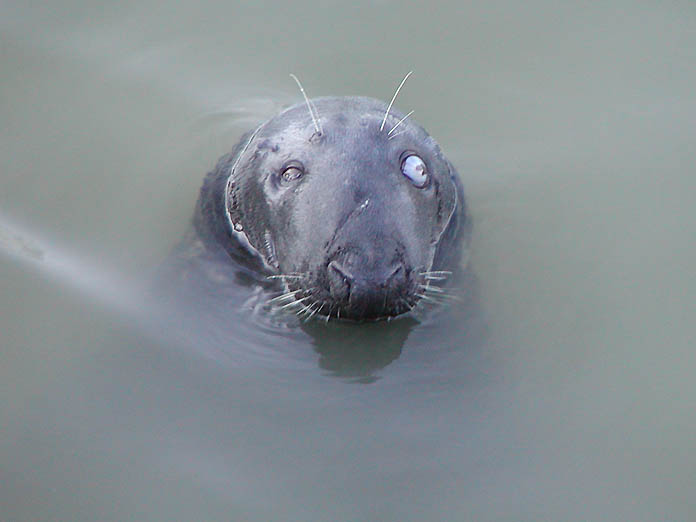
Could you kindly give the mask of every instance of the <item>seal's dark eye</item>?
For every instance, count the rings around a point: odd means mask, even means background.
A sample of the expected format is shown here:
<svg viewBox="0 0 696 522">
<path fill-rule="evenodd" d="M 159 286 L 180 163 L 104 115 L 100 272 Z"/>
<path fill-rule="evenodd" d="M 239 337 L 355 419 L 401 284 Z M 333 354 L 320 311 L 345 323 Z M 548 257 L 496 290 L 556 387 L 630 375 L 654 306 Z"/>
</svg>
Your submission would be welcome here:
<svg viewBox="0 0 696 522">
<path fill-rule="evenodd" d="M 401 171 L 416 187 L 423 188 L 426 184 L 428 180 L 428 173 L 424 162 L 417 154 L 410 154 L 404 158 L 401 164 Z"/>
<path fill-rule="evenodd" d="M 282 171 L 281 178 L 283 182 L 288 183 L 292 182 L 302 177 L 304 172 L 301 166 L 295 165 L 288 166 Z"/>
</svg>

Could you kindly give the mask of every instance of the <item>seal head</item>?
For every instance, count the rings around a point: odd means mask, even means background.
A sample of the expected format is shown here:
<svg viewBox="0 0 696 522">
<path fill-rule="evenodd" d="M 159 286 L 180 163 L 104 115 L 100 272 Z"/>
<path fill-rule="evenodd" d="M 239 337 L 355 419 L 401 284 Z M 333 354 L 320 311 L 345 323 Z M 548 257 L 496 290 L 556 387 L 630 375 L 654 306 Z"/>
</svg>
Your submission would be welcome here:
<svg viewBox="0 0 696 522">
<path fill-rule="evenodd" d="M 259 268 L 274 275 L 285 284 L 287 307 L 298 306 L 313 315 L 359 320 L 393 317 L 411 310 L 421 299 L 430 274 L 459 258 L 459 245 L 467 240 L 469 229 L 461 186 L 457 174 L 432 137 L 421 127 L 394 109 L 380 129 L 387 106 L 382 101 L 359 97 L 331 97 L 312 100 L 321 125 L 318 130 L 304 103 L 289 108 L 244 137 L 233 153 L 223 157 L 204 185 L 199 203 L 199 222 L 208 221 L 207 230 L 237 258 L 240 243 L 257 258 Z"/>
</svg>

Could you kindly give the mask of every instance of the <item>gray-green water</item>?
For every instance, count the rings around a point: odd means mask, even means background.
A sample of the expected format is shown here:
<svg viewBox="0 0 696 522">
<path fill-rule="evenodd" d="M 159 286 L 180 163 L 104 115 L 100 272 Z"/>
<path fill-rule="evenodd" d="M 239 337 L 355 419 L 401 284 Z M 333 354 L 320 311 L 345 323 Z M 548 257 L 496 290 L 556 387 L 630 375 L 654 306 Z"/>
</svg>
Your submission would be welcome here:
<svg viewBox="0 0 696 522">
<path fill-rule="evenodd" d="M 695 264 L 696 8 L 692 2 L 352 2 L 246 4 L 202 2 L 182 5 L 147 2 L 113 3 L 63 2 L 31 7 L 19 2 L 0 3 L 0 519 L 13 520 L 688 520 L 696 517 L 696 363 Z M 472 342 L 465 321 L 437 320 L 388 332 L 378 325 L 335 330 L 274 329 L 244 308 L 244 288 L 225 343 L 205 337 L 206 317 L 193 307 L 180 331 L 162 331 L 161 311 L 139 298 L 138 289 L 186 231 L 202 176 L 245 130 L 300 96 L 287 73 L 299 74 L 311 96 L 356 94 L 388 99 L 404 73 L 415 71 L 398 100 L 440 143 L 463 177 L 475 221 L 473 265 L 479 278 L 488 334 Z M 334 344 L 353 342 L 358 353 L 335 357 Z"/>
</svg>

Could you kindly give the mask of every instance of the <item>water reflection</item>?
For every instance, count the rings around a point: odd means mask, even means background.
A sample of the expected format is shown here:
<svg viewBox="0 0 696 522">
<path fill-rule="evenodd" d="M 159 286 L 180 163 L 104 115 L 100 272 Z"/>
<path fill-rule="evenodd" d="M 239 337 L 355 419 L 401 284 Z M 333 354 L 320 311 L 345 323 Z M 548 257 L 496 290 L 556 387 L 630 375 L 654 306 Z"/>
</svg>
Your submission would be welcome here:
<svg viewBox="0 0 696 522">
<path fill-rule="evenodd" d="M 319 368 L 326 371 L 331 375 L 359 383 L 371 383 L 378 379 L 377 372 L 390 364 L 400 356 L 405 342 L 414 327 L 419 324 L 412 316 L 388 322 L 384 321 L 360 324 L 341 323 L 335 322 L 328 324 L 316 321 L 301 325 L 302 330 L 311 336 L 314 349 L 320 356 L 318 362 Z"/>
</svg>

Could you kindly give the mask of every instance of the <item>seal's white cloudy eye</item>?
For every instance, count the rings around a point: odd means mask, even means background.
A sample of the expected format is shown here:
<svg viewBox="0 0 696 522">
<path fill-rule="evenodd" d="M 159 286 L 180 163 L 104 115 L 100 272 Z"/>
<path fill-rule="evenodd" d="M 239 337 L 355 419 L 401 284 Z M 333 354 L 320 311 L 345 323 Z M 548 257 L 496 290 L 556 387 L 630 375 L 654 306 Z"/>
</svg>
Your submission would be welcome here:
<svg viewBox="0 0 696 522">
<path fill-rule="evenodd" d="M 428 175 L 425 163 L 420 157 L 414 154 L 411 154 L 404 158 L 401 164 L 401 171 L 416 187 L 421 188 L 425 186 L 428 180 Z"/>
<path fill-rule="evenodd" d="M 294 164 L 286 167 L 281 174 L 281 178 L 283 182 L 288 183 L 292 182 L 300 178 L 304 173 L 303 169 L 301 165 L 294 165 Z"/>
</svg>

